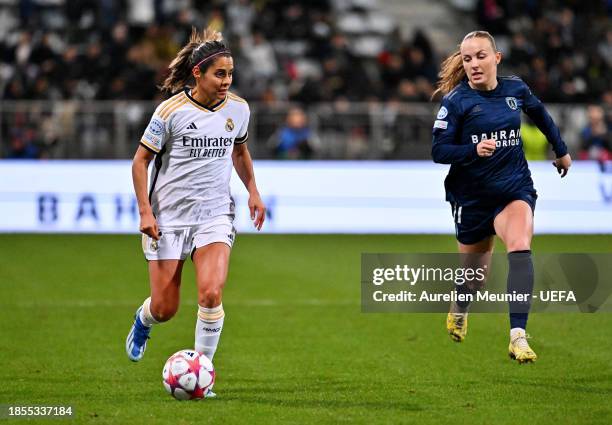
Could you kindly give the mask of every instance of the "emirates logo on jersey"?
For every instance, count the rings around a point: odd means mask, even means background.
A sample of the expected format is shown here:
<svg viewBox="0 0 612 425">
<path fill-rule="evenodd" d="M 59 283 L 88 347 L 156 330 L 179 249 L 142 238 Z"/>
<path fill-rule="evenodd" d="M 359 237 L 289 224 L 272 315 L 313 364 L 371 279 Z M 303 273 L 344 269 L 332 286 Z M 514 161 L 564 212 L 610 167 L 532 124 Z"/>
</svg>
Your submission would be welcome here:
<svg viewBox="0 0 612 425">
<path fill-rule="evenodd" d="M 226 131 L 230 132 L 234 130 L 235 126 L 235 125 L 232 119 L 230 118 L 228 118 L 226 122 L 225 127 Z"/>
<path fill-rule="evenodd" d="M 228 151 L 228 147 L 234 143 L 234 137 L 209 137 L 205 135 L 202 137 L 192 137 L 184 135 L 182 139 L 182 147 L 189 147 L 189 156 L 196 158 L 217 158 L 224 157 Z"/>
</svg>

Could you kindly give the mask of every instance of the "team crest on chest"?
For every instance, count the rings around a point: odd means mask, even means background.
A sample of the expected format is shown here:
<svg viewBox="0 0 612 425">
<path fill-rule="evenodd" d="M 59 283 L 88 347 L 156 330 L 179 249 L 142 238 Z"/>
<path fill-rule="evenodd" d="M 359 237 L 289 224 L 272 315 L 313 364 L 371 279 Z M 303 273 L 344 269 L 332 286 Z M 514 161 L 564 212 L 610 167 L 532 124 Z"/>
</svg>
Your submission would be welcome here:
<svg viewBox="0 0 612 425">
<path fill-rule="evenodd" d="M 234 130 L 235 126 L 235 125 L 232 119 L 230 118 L 228 118 L 226 122 L 225 127 L 226 131 L 230 132 Z"/>
<path fill-rule="evenodd" d="M 506 97 L 505 99 L 508 106 L 513 110 L 517 110 L 518 106 L 518 105 L 517 101 L 515 97 Z"/>
</svg>

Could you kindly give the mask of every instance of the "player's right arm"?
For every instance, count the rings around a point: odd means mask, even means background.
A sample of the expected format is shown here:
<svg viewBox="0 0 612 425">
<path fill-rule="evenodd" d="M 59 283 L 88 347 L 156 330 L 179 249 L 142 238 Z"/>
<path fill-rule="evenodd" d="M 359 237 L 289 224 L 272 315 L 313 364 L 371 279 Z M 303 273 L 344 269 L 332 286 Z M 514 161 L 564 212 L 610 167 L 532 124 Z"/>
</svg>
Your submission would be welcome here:
<svg viewBox="0 0 612 425">
<path fill-rule="evenodd" d="M 455 141 L 459 138 L 461 116 L 459 112 L 453 103 L 446 95 L 443 99 L 433 127 L 432 151 L 431 152 L 434 162 L 445 164 L 467 164 L 473 161 L 477 156 L 477 145 L 472 143 L 466 144 L 459 144 Z"/>
<path fill-rule="evenodd" d="M 460 127 L 461 115 L 456 105 L 446 95 L 442 101 L 441 107 L 438 113 L 433 127 L 432 156 L 434 162 L 445 164 L 461 164 L 465 165 L 470 163 L 478 157 L 488 157 L 492 155 L 496 148 L 496 144 L 495 140 L 489 139 L 478 142 L 480 143 L 459 144 L 455 141 L 460 138 Z"/>
<path fill-rule="evenodd" d="M 171 113 L 180 103 L 180 99 L 177 101 L 171 99 L 159 105 L 155 112 L 140 141 L 140 144 L 133 159 L 132 172 L 133 183 L 138 205 L 140 217 L 140 224 L 139 231 L 158 241 L 160 234 L 158 226 L 152 210 L 148 192 L 148 168 L 151 161 L 156 155 L 160 153 L 169 135 L 169 124 L 168 120 Z"/>
<path fill-rule="evenodd" d="M 139 231 L 157 240 L 159 239 L 159 231 L 155 217 L 154 217 L 147 191 L 148 183 L 148 167 L 155 154 L 140 144 L 133 159 L 132 172 L 133 183 L 137 200 L 140 218 L 140 222 Z"/>
</svg>

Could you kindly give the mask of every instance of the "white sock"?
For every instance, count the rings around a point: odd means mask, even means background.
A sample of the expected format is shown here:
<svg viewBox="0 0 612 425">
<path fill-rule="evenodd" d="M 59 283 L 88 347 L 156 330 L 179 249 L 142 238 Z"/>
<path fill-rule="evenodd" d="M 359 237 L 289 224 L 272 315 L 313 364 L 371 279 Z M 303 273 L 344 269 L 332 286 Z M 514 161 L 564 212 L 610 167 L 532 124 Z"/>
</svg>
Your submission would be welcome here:
<svg viewBox="0 0 612 425">
<path fill-rule="evenodd" d="M 144 325 L 148 327 L 159 323 L 152 315 L 150 308 L 151 299 L 149 296 L 143 303 L 141 311 L 139 316 L 142 323 Z"/>
<path fill-rule="evenodd" d="M 199 306 L 198 315 L 195 332 L 195 349 L 196 351 L 205 355 L 212 361 L 214 355 L 218 345 L 224 321 L 224 311 L 221 303 L 218 307 L 208 308 Z"/>
<path fill-rule="evenodd" d="M 521 328 L 512 328 L 510 331 L 510 337 L 512 341 L 515 337 L 524 337 L 525 335 L 525 329 Z"/>
</svg>

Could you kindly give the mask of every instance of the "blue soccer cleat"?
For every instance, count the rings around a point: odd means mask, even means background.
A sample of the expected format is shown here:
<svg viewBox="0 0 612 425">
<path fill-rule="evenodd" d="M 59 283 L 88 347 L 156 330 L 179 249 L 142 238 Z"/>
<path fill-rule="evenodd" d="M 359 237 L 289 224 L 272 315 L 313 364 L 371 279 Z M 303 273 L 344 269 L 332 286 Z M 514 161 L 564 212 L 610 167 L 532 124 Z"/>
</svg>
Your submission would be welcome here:
<svg viewBox="0 0 612 425">
<path fill-rule="evenodd" d="M 146 349 L 147 340 L 150 338 L 149 335 L 151 328 L 146 326 L 141 322 L 140 317 L 141 305 L 136 312 L 134 318 L 134 322 L 128 335 L 126 341 L 126 351 L 130 360 L 136 362 L 141 360 Z"/>
</svg>

